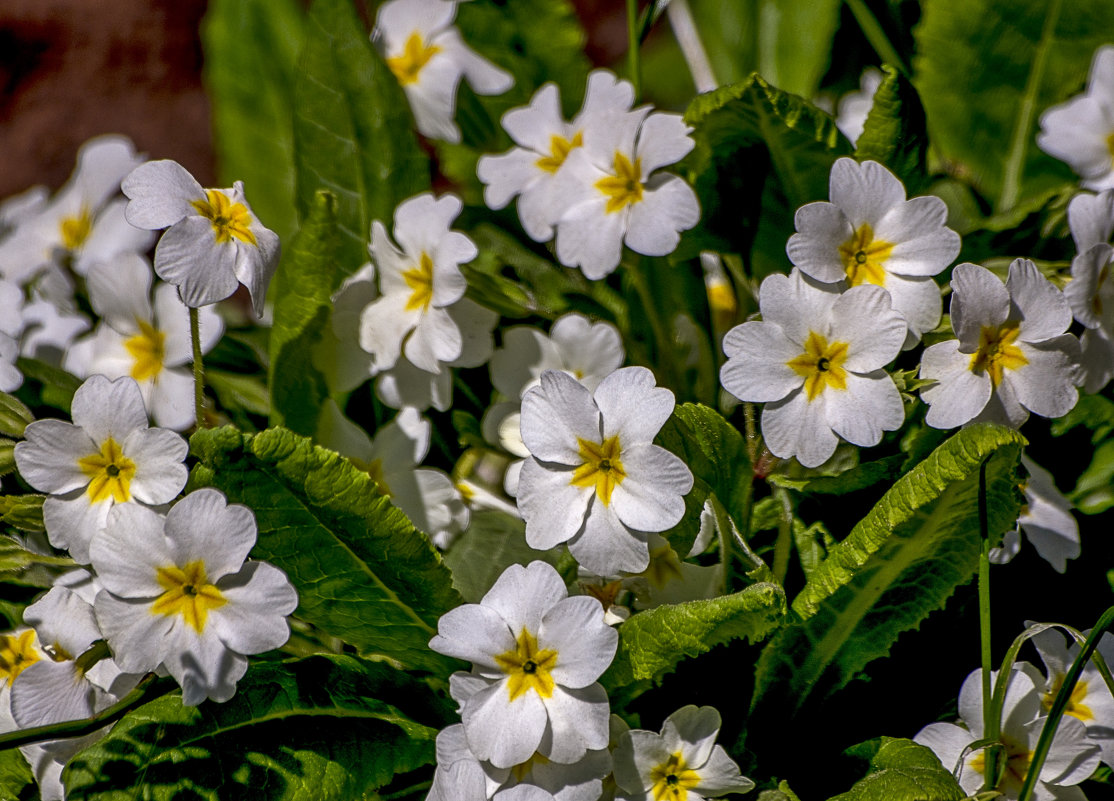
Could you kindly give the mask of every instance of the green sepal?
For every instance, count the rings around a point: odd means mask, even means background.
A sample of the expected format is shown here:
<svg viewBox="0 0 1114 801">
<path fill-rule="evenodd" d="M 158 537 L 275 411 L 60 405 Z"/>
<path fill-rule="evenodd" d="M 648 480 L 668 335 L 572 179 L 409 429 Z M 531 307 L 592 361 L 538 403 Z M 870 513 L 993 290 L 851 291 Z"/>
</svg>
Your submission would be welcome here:
<svg viewBox="0 0 1114 801">
<path fill-rule="evenodd" d="M 942 766 L 939 759 L 931 750 L 908 739 L 884 737 L 849 749 L 849 754 L 869 760 L 869 772 L 848 791 L 832 798 L 828 801 L 960 801 L 968 796 L 949 771 Z"/>
<path fill-rule="evenodd" d="M 7 393 L 0 392 L 0 434 L 10 437 L 22 438 L 27 425 L 35 420 L 34 415 L 28 407 L 17 398 Z"/>
</svg>

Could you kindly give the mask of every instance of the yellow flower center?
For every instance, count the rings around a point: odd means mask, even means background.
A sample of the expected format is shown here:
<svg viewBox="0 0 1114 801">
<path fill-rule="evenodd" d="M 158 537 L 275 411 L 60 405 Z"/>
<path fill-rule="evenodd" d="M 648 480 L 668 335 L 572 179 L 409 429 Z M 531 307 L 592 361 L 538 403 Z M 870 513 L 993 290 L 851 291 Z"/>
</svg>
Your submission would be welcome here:
<svg viewBox="0 0 1114 801">
<path fill-rule="evenodd" d="M 651 549 L 649 566 L 642 574 L 653 587 L 660 590 L 672 581 L 679 580 L 683 577 L 680 560 L 677 554 L 668 543 L 657 548 Z"/>
<path fill-rule="evenodd" d="M 557 651 L 549 649 L 538 650 L 536 638 L 524 627 L 517 639 L 515 648 L 494 657 L 496 663 L 509 676 L 508 685 L 509 697 L 512 702 L 532 689 L 543 698 L 551 697 L 555 683 L 550 673 L 557 661 L 558 655 Z"/>
<path fill-rule="evenodd" d="M 585 461 L 573 471 L 570 484 L 580 487 L 594 488 L 597 495 L 605 506 L 609 505 L 613 490 L 626 476 L 620 457 L 621 451 L 618 434 L 607 439 L 601 444 L 578 438 L 579 455 Z"/>
<path fill-rule="evenodd" d="M 126 502 L 130 500 L 130 482 L 134 477 L 136 470 L 135 463 L 124 455 L 118 443 L 110 436 L 103 443 L 99 452 L 80 458 L 77 463 L 81 471 L 91 479 L 87 491 L 91 503 L 99 503 L 110 498 L 117 502 Z"/>
<path fill-rule="evenodd" d="M 650 776 L 653 783 L 651 790 L 655 801 L 686 801 L 689 790 L 695 788 L 700 782 L 700 777 L 698 773 L 688 768 L 680 751 L 673 754 L 663 763 L 651 769 Z"/>
<path fill-rule="evenodd" d="M 157 582 L 166 590 L 151 604 L 150 611 L 153 615 L 181 615 L 189 626 L 200 634 L 206 625 L 208 612 L 224 605 L 227 601 L 215 585 L 208 583 L 204 562 L 199 560 L 180 568 L 173 565 L 157 569 Z"/>
<path fill-rule="evenodd" d="M 811 331 L 805 345 L 805 352 L 789 361 L 787 365 L 799 375 L 805 378 L 805 389 L 808 402 L 814 401 L 828 387 L 837 390 L 846 390 L 846 370 L 841 367 L 846 360 L 849 347 L 847 343 L 839 342 L 829 343 L 823 335 Z"/>
<path fill-rule="evenodd" d="M 438 46 L 425 44 L 420 33 L 415 30 L 408 38 L 401 54 L 385 59 L 389 68 L 403 86 L 410 85 L 418 82 L 420 70 L 443 48 Z"/>
<path fill-rule="evenodd" d="M 129 375 L 138 382 L 156 379 L 162 370 L 165 357 L 165 344 L 166 334 L 145 321 L 137 320 L 140 333 L 126 340 L 124 344 L 125 348 L 135 361 Z"/>
<path fill-rule="evenodd" d="M 418 266 L 403 272 L 402 276 L 411 291 L 411 295 L 405 306 L 405 310 L 410 311 L 416 309 L 427 309 L 432 299 L 433 289 L 433 263 L 431 257 L 423 251 L 420 257 Z"/>
<path fill-rule="evenodd" d="M 210 221 L 218 244 L 228 243 L 234 238 L 254 246 L 257 245 L 256 237 L 251 230 L 251 214 L 242 203 L 234 203 L 220 191 L 215 189 L 206 189 L 207 200 L 192 201 L 191 204 L 198 213 Z"/>
<path fill-rule="evenodd" d="M 63 219 L 60 223 L 60 231 L 63 245 L 66 250 L 73 251 L 78 249 L 84 244 L 91 232 L 92 226 L 92 216 L 90 211 L 87 207 L 83 207 L 78 215 Z"/>
<path fill-rule="evenodd" d="M 31 629 L 18 635 L 11 634 L 0 637 L 0 680 L 11 686 L 21 672 L 36 662 L 41 658 L 33 645 L 35 634 Z"/>
<path fill-rule="evenodd" d="M 1003 734 L 1001 741 L 1004 748 L 999 750 L 996 764 L 1002 775 L 995 789 L 1007 795 L 1015 798 L 1022 785 L 1033 754 L 1022 744 Z M 987 770 L 986 759 L 987 748 L 976 753 L 971 760 L 970 765 L 976 772 L 985 775 Z M 1005 760 L 1004 769 L 1001 763 Z"/>
<path fill-rule="evenodd" d="M 853 286 L 869 283 L 884 287 L 886 276 L 884 265 L 896 245 L 882 240 L 875 240 L 872 226 L 868 223 L 863 223 L 846 242 L 838 247 L 849 283 Z"/>
<path fill-rule="evenodd" d="M 596 182 L 595 187 L 607 197 L 605 213 L 614 213 L 641 201 L 643 197 L 643 186 L 640 179 L 641 175 L 640 159 L 636 159 L 633 163 L 620 152 L 616 152 L 613 167 L 614 175 L 603 178 Z"/>
<path fill-rule="evenodd" d="M 570 140 L 557 135 L 552 135 L 550 141 L 550 154 L 541 158 L 536 161 L 536 166 L 545 171 L 555 174 L 563 164 L 571 150 L 583 144 L 582 132 L 578 131 Z"/>
<path fill-rule="evenodd" d="M 1072 691 L 1065 713 L 1073 716 L 1085 723 L 1095 720 L 1094 712 L 1084 703 L 1087 693 L 1088 682 L 1078 680 Z M 1057 695 L 1062 686 L 1065 676 L 1064 674 L 1059 674 L 1055 678 L 1051 687 L 1042 696 L 1041 700 L 1044 707 L 1050 710 Z"/>
<path fill-rule="evenodd" d="M 986 372 L 990 377 L 995 388 L 1001 383 L 1004 369 L 1015 370 L 1027 364 L 1028 360 L 1018 346 L 1013 344 L 1019 335 L 1019 327 L 1017 322 L 1008 322 L 1000 326 L 981 326 L 979 349 L 972 355 L 970 362 L 970 370 L 975 373 Z"/>
</svg>

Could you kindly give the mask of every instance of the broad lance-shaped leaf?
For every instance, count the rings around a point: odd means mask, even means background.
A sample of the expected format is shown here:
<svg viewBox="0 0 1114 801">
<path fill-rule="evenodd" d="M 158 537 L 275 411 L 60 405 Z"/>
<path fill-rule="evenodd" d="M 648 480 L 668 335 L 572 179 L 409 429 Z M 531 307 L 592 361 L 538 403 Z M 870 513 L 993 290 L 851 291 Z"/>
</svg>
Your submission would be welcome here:
<svg viewBox="0 0 1114 801">
<path fill-rule="evenodd" d="M 873 103 L 856 144 L 855 158 L 860 161 L 873 160 L 885 165 L 904 182 L 909 196 L 916 194 L 926 182 L 925 162 L 928 146 L 925 112 L 916 91 L 906 78 L 890 65 L 882 65 L 884 76 L 873 97 Z"/>
<path fill-rule="evenodd" d="M 208 801 L 342 801 L 371 797 L 395 776 L 434 761 L 434 740 L 438 728 L 446 724 L 446 710 L 438 708 L 428 688 L 406 674 L 381 663 L 368 663 L 353 657 L 316 655 L 300 660 L 254 664 L 238 685 L 236 696 L 226 703 L 184 707 L 177 692 L 147 703 L 123 717 L 104 739 L 74 757 L 62 775 L 71 801 L 122 801 L 141 798 L 151 801 L 175 801 L 186 798 Z"/>
<path fill-rule="evenodd" d="M 220 170 L 220 186 L 231 186 L 235 180 L 243 180 L 254 211 L 265 225 L 278 233 L 284 244 L 298 226 L 294 198 L 293 119 L 293 89 L 295 72 L 304 37 L 304 11 L 298 0 L 216 0 L 210 3 L 201 30 L 205 61 L 204 78 L 213 107 L 214 136 Z"/>
<path fill-rule="evenodd" d="M 916 627 L 933 610 L 941 607 L 957 586 L 974 577 L 981 548 L 979 509 L 980 471 L 985 470 L 985 505 L 989 535 L 993 541 L 1016 523 L 1021 500 L 1017 467 L 1025 440 L 1017 431 L 989 425 L 977 425 L 959 431 L 897 482 L 843 541 L 833 547 L 793 602 L 790 621 L 765 648 L 758 664 L 752 710 L 757 715 L 775 715 L 783 721 L 814 696 L 820 699 L 843 686 L 871 660 L 885 656 L 900 633 Z"/>
<path fill-rule="evenodd" d="M 227 427 L 196 432 L 191 439 L 191 451 L 200 461 L 191 478 L 191 488 L 213 486 L 225 493 L 231 501 L 249 506 L 255 514 L 260 536 L 251 554 L 284 570 L 299 592 L 298 616 L 355 647 L 364 655 L 382 655 L 406 667 L 446 674 L 461 664 L 428 650 L 439 616 L 460 603 L 449 572 L 428 539 L 385 496 L 376 492 L 374 481 L 340 455 L 314 445 L 310 440 L 278 427 L 252 436 Z"/>
<path fill-rule="evenodd" d="M 908 739 L 882 737 L 877 743 L 863 744 L 877 748 L 869 759 L 869 773 L 847 792 L 834 797 L 828 801 L 961 801 L 967 794 L 931 750 Z M 856 746 L 851 753 L 862 750 L 862 746 Z"/>
<path fill-rule="evenodd" d="M 609 688 L 621 687 L 637 680 L 659 680 L 674 669 L 681 660 L 698 656 L 723 643 L 744 637 L 753 643 L 761 640 L 779 625 L 785 614 L 785 597 L 781 587 L 771 582 L 759 582 L 737 593 L 708 600 L 701 600 L 662 606 L 635 614 L 619 627 L 619 646 L 615 659 L 601 681 Z"/>
<path fill-rule="evenodd" d="M 326 379 L 319 369 L 319 360 L 313 351 L 330 323 L 332 293 L 343 279 L 338 262 L 340 242 L 336 219 L 337 198 L 329 192 L 319 192 L 302 227 L 292 243 L 283 254 L 276 281 L 274 316 L 270 342 L 271 424 L 284 425 L 298 433 L 309 436 L 316 431 L 321 406 L 328 394 Z"/>
<path fill-rule="evenodd" d="M 36 790 L 30 766 L 20 751 L 15 748 L 0 752 L 0 798 L 11 799 L 34 798 Z"/>
<path fill-rule="evenodd" d="M 779 90 L 756 74 L 746 80 L 697 97 L 685 112 L 684 121 L 694 128 L 695 149 L 688 159 L 692 182 L 702 205 L 702 222 L 684 237 L 675 258 L 694 256 L 701 248 L 740 253 L 756 278 L 785 270 L 785 242 L 794 231 L 793 218 L 797 207 L 812 201 L 827 200 L 829 170 L 836 159 L 851 152 L 850 144 L 839 132 L 831 116 L 800 97 Z"/>
<path fill-rule="evenodd" d="M 1019 3 L 1012 0 L 936 0 L 925 4 L 921 21 L 915 30 L 917 49 L 914 80 L 926 109 L 932 143 L 943 156 L 962 165 L 980 191 L 992 199 L 999 211 L 1077 179 L 1067 166 L 1039 149 L 1035 141 L 1040 113 L 1082 91 L 1095 48 L 1109 41 L 1114 25 L 1114 5 L 1107 0 L 1055 0 L 1045 3 Z"/>
<path fill-rule="evenodd" d="M 318 189 L 327 189 L 337 196 L 337 217 L 341 235 L 340 268 L 347 276 L 367 260 L 366 245 L 372 220 L 378 219 L 389 225 L 395 207 L 401 200 L 429 188 L 428 161 L 418 146 L 409 107 L 396 79 L 370 44 L 369 35 L 350 0 L 315 0 L 308 15 L 305 46 L 295 84 L 294 143 L 298 210 L 305 219 Z"/>
</svg>

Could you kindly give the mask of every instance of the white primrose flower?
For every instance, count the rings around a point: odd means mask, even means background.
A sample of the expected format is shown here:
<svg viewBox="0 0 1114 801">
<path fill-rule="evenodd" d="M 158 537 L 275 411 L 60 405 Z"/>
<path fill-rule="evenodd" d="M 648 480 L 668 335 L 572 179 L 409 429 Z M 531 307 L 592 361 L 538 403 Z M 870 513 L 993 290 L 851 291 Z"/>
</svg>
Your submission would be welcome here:
<svg viewBox="0 0 1114 801">
<path fill-rule="evenodd" d="M 527 393 L 522 402 L 521 436 L 531 455 L 522 468 L 518 489 L 518 505 L 526 524 L 526 540 L 533 549 L 546 550 L 565 542 L 581 566 L 598 575 L 645 570 L 649 563 L 648 533 L 666 531 L 679 523 L 685 512 L 684 497 L 693 487 L 693 475 L 681 459 L 652 442 L 673 411 L 676 402 L 670 390 L 657 387 L 652 372 L 644 367 L 629 367 L 614 371 L 592 392 L 564 372 L 543 372 L 540 385 Z"/>
<path fill-rule="evenodd" d="M 34 630 L 30 628 L 20 628 L 0 635 L 0 691 L 6 688 L 11 688 L 22 673 L 40 660 L 49 657 L 42 647 Z M 0 697 L 4 694 L 0 692 Z"/>
<path fill-rule="evenodd" d="M 762 281 L 759 302 L 763 320 L 747 322 L 729 331 L 722 344 L 728 359 L 719 373 L 725 389 L 740 400 L 766 403 L 761 416 L 761 430 L 769 451 L 780 458 L 796 457 L 805 467 L 817 467 L 832 456 L 840 438 L 858 446 L 873 446 L 879 442 L 883 431 L 898 429 L 904 421 L 904 408 L 897 388 L 883 368 L 898 355 L 906 336 L 906 321 L 891 305 L 891 296 L 878 286 L 854 286 L 841 294 L 814 285 L 796 269 L 789 275 L 774 274 Z"/>
<path fill-rule="evenodd" d="M 872 161 L 858 163 L 849 158 L 839 158 L 833 165 L 830 177 L 830 202 L 812 202 L 798 209 L 795 216 L 796 233 L 788 240 L 787 253 L 791 262 L 805 274 L 819 282 L 845 287 L 872 284 L 885 288 L 891 295 L 893 308 L 905 318 L 908 329 L 906 347 L 912 347 L 926 330 L 934 328 L 941 318 L 942 303 L 939 288 L 932 277 L 945 269 L 960 252 L 960 237 L 945 225 L 948 210 L 942 200 L 931 195 L 907 199 L 902 182 L 882 165 Z"/>
<path fill-rule="evenodd" d="M 1071 264 L 1071 280 L 1063 290 L 1074 316 L 1085 328 L 1080 340 L 1082 385 L 1087 393 L 1098 393 L 1114 376 L 1114 272 L 1111 268 L 1114 254 L 1110 241 L 1114 227 L 1114 190 L 1107 190 L 1097 195 L 1083 193 L 1074 197 L 1068 207 L 1069 224 L 1078 252 Z"/>
<path fill-rule="evenodd" d="M 1044 111 L 1039 120 L 1041 130 L 1037 137 L 1037 145 L 1047 153 L 1067 163 L 1081 178 L 1084 187 L 1096 190 L 1114 188 L 1114 150 L 1111 143 L 1114 139 L 1114 46 L 1106 45 L 1099 48 L 1094 55 L 1085 93 Z"/>
<path fill-rule="evenodd" d="M 596 680 L 610 665 L 617 647 L 618 634 L 604 623 L 602 606 L 594 599 L 582 596 L 569 598 L 563 581 L 553 567 L 537 560 L 526 567 L 516 564 L 507 568 L 478 604 L 466 604 L 448 612 L 438 621 L 438 633 L 429 644 L 434 651 L 473 662 L 473 673 L 454 673 L 449 691 L 460 704 L 467 747 L 476 758 L 497 768 L 511 768 L 527 761 L 537 752 L 550 761 L 569 765 L 582 759 L 588 751 L 607 747 L 609 706 L 606 694 Z"/>
<path fill-rule="evenodd" d="M 190 366 L 192 358 L 188 311 L 172 285 L 159 282 L 151 302 L 152 269 L 146 258 L 137 254 L 128 254 L 111 263 L 96 263 L 90 269 L 87 283 L 91 305 L 104 320 L 94 334 L 69 348 L 63 363 L 64 368 L 80 377 L 98 373 L 111 378 L 130 376 L 138 383 L 147 411 L 158 426 L 182 432 L 195 423 L 194 383 Z M 223 332 L 223 321 L 212 307 L 199 309 L 200 345 L 203 354 L 215 347 Z"/>
<path fill-rule="evenodd" d="M 959 714 L 964 727 L 949 723 L 934 723 L 925 727 L 913 738 L 915 742 L 931 749 L 940 760 L 944 768 L 952 772 L 963 789 L 970 794 L 978 792 L 984 784 L 987 767 L 986 749 L 965 750 L 973 743 L 984 738 L 981 671 L 974 670 L 961 687 L 958 705 Z M 1042 710 L 1041 697 L 1032 679 L 1021 664 L 1011 674 L 1002 710 L 999 760 L 1006 760 L 995 789 L 1007 799 L 1017 799 L 1045 720 Z M 1074 787 L 1092 774 L 1099 763 L 1099 747 L 1088 740 L 1084 725 L 1074 717 L 1065 716 L 1058 727 L 1032 796 L 1035 801 L 1085 801 L 1083 793 Z"/>
<path fill-rule="evenodd" d="M 552 186 L 554 210 L 558 213 L 555 244 L 557 257 L 563 265 L 581 268 L 586 278 L 599 280 L 614 271 L 621 259 L 623 245 L 642 255 L 663 256 L 672 252 L 679 242 L 680 232 L 692 228 L 699 221 L 700 209 L 695 193 L 681 177 L 655 171 L 680 160 L 695 146 L 680 115 L 650 112 L 648 105 L 621 115 L 605 128 L 595 128 L 593 135 L 585 137 L 583 145 L 570 151 Z"/>
<path fill-rule="evenodd" d="M 457 29 L 452 23 L 456 13 L 456 0 L 390 0 L 379 7 L 372 39 L 379 47 L 390 69 L 399 81 L 412 110 L 418 131 L 425 136 L 455 143 L 460 141 L 461 133 L 453 120 L 457 88 L 463 77 L 477 95 L 499 95 L 509 90 L 514 84 L 514 77 L 477 54 L 464 43 Z"/>
<path fill-rule="evenodd" d="M 958 338 L 927 347 L 922 357 L 920 377 L 937 382 L 920 390 L 922 399 L 930 405 L 925 420 L 932 427 L 946 429 L 972 422 L 995 422 L 1019 428 L 1031 412 L 1053 418 L 1067 414 L 1079 398 L 1074 382 L 1080 346 L 1076 337 L 1065 333 L 1072 319 L 1069 303 L 1030 260 L 1016 259 L 1011 265 L 1005 285 L 987 269 L 970 263 L 959 264 L 952 273 L 951 324 Z"/>
<path fill-rule="evenodd" d="M 217 490 L 201 489 L 187 495 L 172 507 L 165 517 L 150 509 L 136 505 L 120 505 L 110 514 L 106 530 L 91 544 L 91 562 L 104 587 L 95 600 L 96 619 L 120 667 L 129 672 L 147 672 L 163 666 L 181 687 L 183 705 L 194 706 L 207 698 L 220 702 L 229 700 L 247 668 L 247 656 L 281 647 L 290 636 L 286 617 L 297 607 L 297 593 L 283 572 L 266 562 L 244 561 L 256 541 L 257 531 L 253 514 L 247 507 L 231 504 Z"/>
<path fill-rule="evenodd" d="M 991 550 L 989 556 L 991 562 L 1000 564 L 1009 562 L 1019 552 L 1021 545 L 1020 533 L 1023 532 L 1042 558 L 1046 560 L 1057 572 L 1065 573 L 1067 560 L 1077 558 L 1081 551 L 1078 523 L 1071 512 L 1071 502 L 1057 489 L 1053 476 L 1026 456 L 1022 456 L 1022 463 L 1029 475 L 1022 486 L 1025 497 L 1025 503 L 1017 522 L 1018 528 L 1005 534 L 1000 547 Z"/>
<path fill-rule="evenodd" d="M 553 226 L 562 210 L 554 204 L 555 180 L 571 151 L 617 124 L 630 110 L 634 100 L 633 86 L 605 70 L 596 70 L 589 75 L 583 107 L 571 122 L 565 122 L 561 114 L 559 90 L 555 83 L 546 84 L 535 93 L 529 106 L 513 109 L 505 114 L 500 122 L 518 146 L 503 154 L 481 156 L 477 166 L 477 176 L 485 185 L 484 202 L 492 209 L 503 209 L 516 195 L 519 218 L 526 233 L 535 241 L 544 242 L 553 238 Z"/>
<path fill-rule="evenodd" d="M 278 235 L 262 225 L 246 202 L 242 181 L 227 189 L 204 189 L 179 163 L 169 160 L 146 162 L 135 169 L 122 181 L 121 189 L 130 200 L 125 211 L 128 222 L 138 228 L 152 230 L 166 229 L 155 249 L 154 268 L 159 277 L 177 287 L 184 304 L 194 308 L 215 303 L 232 295 L 241 282 L 247 287 L 257 316 L 262 317 L 266 290 L 277 267 L 280 249 Z"/>
<path fill-rule="evenodd" d="M 366 472 L 376 481 L 378 491 L 385 495 L 422 531 L 426 532 L 438 547 L 446 549 L 456 535 L 468 527 L 470 514 L 459 491 L 445 472 L 431 468 L 416 468 L 429 453 L 432 427 L 414 408 L 405 408 L 389 423 L 379 429 L 373 439 L 361 428 L 344 416 L 335 402 L 329 399 L 323 409 L 316 438 L 321 445 L 335 450 L 348 458 L 357 468 Z"/>
<path fill-rule="evenodd" d="M 1064 714 L 1080 721 L 1086 730 L 1089 741 L 1099 746 L 1101 762 L 1114 767 L 1114 700 L 1099 671 L 1092 661 L 1087 661 L 1072 692 Z M 1044 663 L 1046 675 L 1042 675 L 1035 667 L 1022 662 L 1025 672 L 1034 680 L 1040 694 L 1043 710 L 1050 709 L 1065 679 L 1066 675 L 1081 649 L 1077 643 L 1052 630 L 1047 630 L 1034 636 L 1031 641 Z M 1114 664 L 1114 637 L 1106 632 L 1100 639 L 1097 650 L 1107 664 Z"/>
<path fill-rule="evenodd" d="M 660 734 L 638 729 L 628 731 L 620 735 L 614 755 L 614 777 L 619 789 L 615 797 L 632 801 L 698 801 L 731 793 L 744 793 L 754 788 L 754 782 L 741 775 L 739 768 L 722 747 L 715 744 L 721 725 L 720 715 L 715 708 L 689 705 L 676 711 L 665 720 Z"/>
<path fill-rule="evenodd" d="M 874 67 L 869 67 L 862 72 L 858 90 L 847 94 L 840 98 L 836 112 L 836 125 L 852 144 L 856 144 L 864 129 L 866 120 L 873 106 L 874 96 L 883 79 L 882 71 Z"/>
<path fill-rule="evenodd" d="M 15 461 L 20 474 L 33 488 L 50 494 L 43 504 L 44 523 L 52 546 L 68 550 L 78 564 L 89 564 L 90 544 L 103 529 L 110 510 L 116 505 L 163 504 L 174 500 L 186 482 L 187 471 L 183 462 L 189 449 L 185 439 L 172 431 L 149 427 L 139 387 L 133 379 L 125 377 L 113 381 L 96 374 L 79 386 L 72 403 L 72 423 L 51 419 L 34 421 L 26 427 L 25 440 L 15 446 Z"/>
</svg>

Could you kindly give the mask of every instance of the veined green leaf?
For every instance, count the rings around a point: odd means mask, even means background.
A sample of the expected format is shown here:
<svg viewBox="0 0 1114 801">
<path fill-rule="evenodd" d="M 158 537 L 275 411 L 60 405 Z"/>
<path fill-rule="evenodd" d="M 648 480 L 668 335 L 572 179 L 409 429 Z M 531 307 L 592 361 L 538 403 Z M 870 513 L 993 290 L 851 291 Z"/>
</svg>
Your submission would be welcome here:
<svg viewBox="0 0 1114 801">
<path fill-rule="evenodd" d="M 191 451 L 200 461 L 191 478 L 191 487 L 215 486 L 233 502 L 246 504 L 254 511 L 260 535 L 252 554 L 283 569 L 299 592 L 298 616 L 357 648 L 364 655 L 381 655 L 405 666 L 444 674 L 458 664 L 427 649 L 439 616 L 460 603 L 449 572 L 428 539 L 384 496 L 374 491 L 374 481 L 341 456 L 285 429 L 269 429 L 252 436 L 229 427 L 197 431 L 191 439 Z"/>
<path fill-rule="evenodd" d="M 876 752 L 870 759 L 870 770 L 867 776 L 855 783 L 851 790 L 829 799 L 829 801 L 960 801 L 968 796 L 931 750 L 906 739 L 883 737 Z"/>
<path fill-rule="evenodd" d="M 122 801 L 140 798 L 161 801 L 187 797 L 209 801 L 340 801 L 368 797 L 398 774 L 434 761 L 434 739 L 446 712 L 434 706 L 429 689 L 402 671 L 350 657 L 317 655 L 296 661 L 254 664 L 238 685 L 236 696 L 226 703 L 184 707 L 178 693 L 156 699 L 125 715 L 105 738 L 73 758 L 62 775 L 70 799 L 86 801 Z"/>
<path fill-rule="evenodd" d="M 701 404 L 684 403 L 678 406 L 658 437 L 657 442 L 684 460 L 696 477 L 702 479 L 737 520 L 743 506 L 749 502 L 753 473 L 742 434 L 715 410 Z"/>
<path fill-rule="evenodd" d="M 30 766 L 19 749 L 10 749 L 0 753 L 0 797 L 14 801 L 30 800 L 39 797 Z"/>
<path fill-rule="evenodd" d="M 298 226 L 294 200 L 293 115 L 293 89 L 298 58 L 304 38 L 305 14 L 297 0 L 216 0 L 209 5 L 201 30 L 204 53 L 204 78 L 213 107 L 214 131 L 221 185 L 230 186 L 235 180 L 243 180 L 253 209 L 262 222 L 277 233 L 284 244 Z"/>
<path fill-rule="evenodd" d="M 921 21 L 915 30 L 917 49 L 914 80 L 927 111 L 930 137 L 942 155 L 962 165 L 974 184 L 1002 211 L 1064 183 L 1076 183 L 1068 166 L 1037 148 L 1035 140 L 1040 113 L 1082 91 L 1094 51 L 1109 39 L 1114 23 L 1114 5 L 1104 0 L 1056 0 L 1046 3 L 1018 3 L 1007 0 L 937 0 L 925 4 Z"/>
<path fill-rule="evenodd" d="M 651 679 L 657 681 L 673 670 L 682 659 L 696 657 L 723 643 L 744 637 L 753 643 L 763 639 L 780 624 L 785 614 L 785 598 L 781 587 L 771 582 L 760 582 L 734 594 L 711 599 L 662 606 L 635 614 L 619 627 L 619 646 L 615 659 L 601 680 L 608 688 L 621 687 L 634 681 Z"/>
<path fill-rule="evenodd" d="M 271 422 L 276 425 L 284 425 L 300 434 L 311 435 L 316 431 L 321 404 L 328 395 L 328 388 L 312 351 L 330 320 L 332 294 L 343 279 L 338 259 L 341 243 L 336 217 L 337 203 L 333 194 L 320 191 L 293 243 L 284 252 L 276 279 L 274 324 L 271 331 L 269 381 L 271 396 Z"/>
<path fill-rule="evenodd" d="M 295 83 L 294 140 L 298 212 L 303 219 L 308 215 L 318 189 L 326 189 L 336 195 L 338 224 L 340 232 L 339 269 L 345 277 L 367 260 L 366 246 L 372 220 L 378 219 L 389 225 L 398 202 L 429 187 L 428 160 L 419 149 L 408 104 L 396 80 L 371 45 L 369 35 L 350 0 L 315 0 L 307 17 L 306 42 Z"/>
<path fill-rule="evenodd" d="M 827 199 L 830 167 L 837 157 L 850 154 L 851 148 L 829 115 L 800 97 L 782 91 L 755 74 L 746 80 L 697 97 L 685 112 L 685 122 L 693 127 L 696 147 L 688 160 L 692 181 L 702 206 L 702 222 L 684 237 L 677 257 L 694 255 L 699 249 L 712 249 L 742 254 L 756 279 L 786 269 L 785 243 L 793 231 L 794 211 L 804 203 Z"/>
<path fill-rule="evenodd" d="M 752 711 L 791 717 L 812 695 L 821 698 L 842 687 L 871 660 L 885 656 L 900 633 L 915 627 L 933 610 L 941 607 L 957 586 L 974 577 L 981 548 L 979 513 L 980 474 L 984 469 L 988 534 L 993 541 L 1016 522 L 1020 501 L 1017 467 L 1025 440 L 1018 432 L 986 424 L 960 430 L 896 483 L 843 541 L 833 547 L 793 602 L 791 620 L 765 648 L 758 665 Z"/>
<path fill-rule="evenodd" d="M 507 567 L 513 564 L 527 565 L 533 561 L 540 560 L 556 565 L 559 555 L 558 550 L 536 551 L 525 542 L 525 522 L 506 513 L 494 510 L 473 511 L 469 526 L 457 539 L 445 556 L 445 562 L 452 571 L 454 585 L 466 602 L 478 603 Z"/>
<path fill-rule="evenodd" d="M 855 158 L 861 161 L 872 160 L 885 165 L 904 182 L 908 194 L 915 194 L 926 182 L 925 162 L 928 144 L 924 109 L 914 87 L 891 65 L 882 65 L 884 77 L 874 95 L 872 107 L 866 119 L 862 133 L 856 143 Z"/>
</svg>

